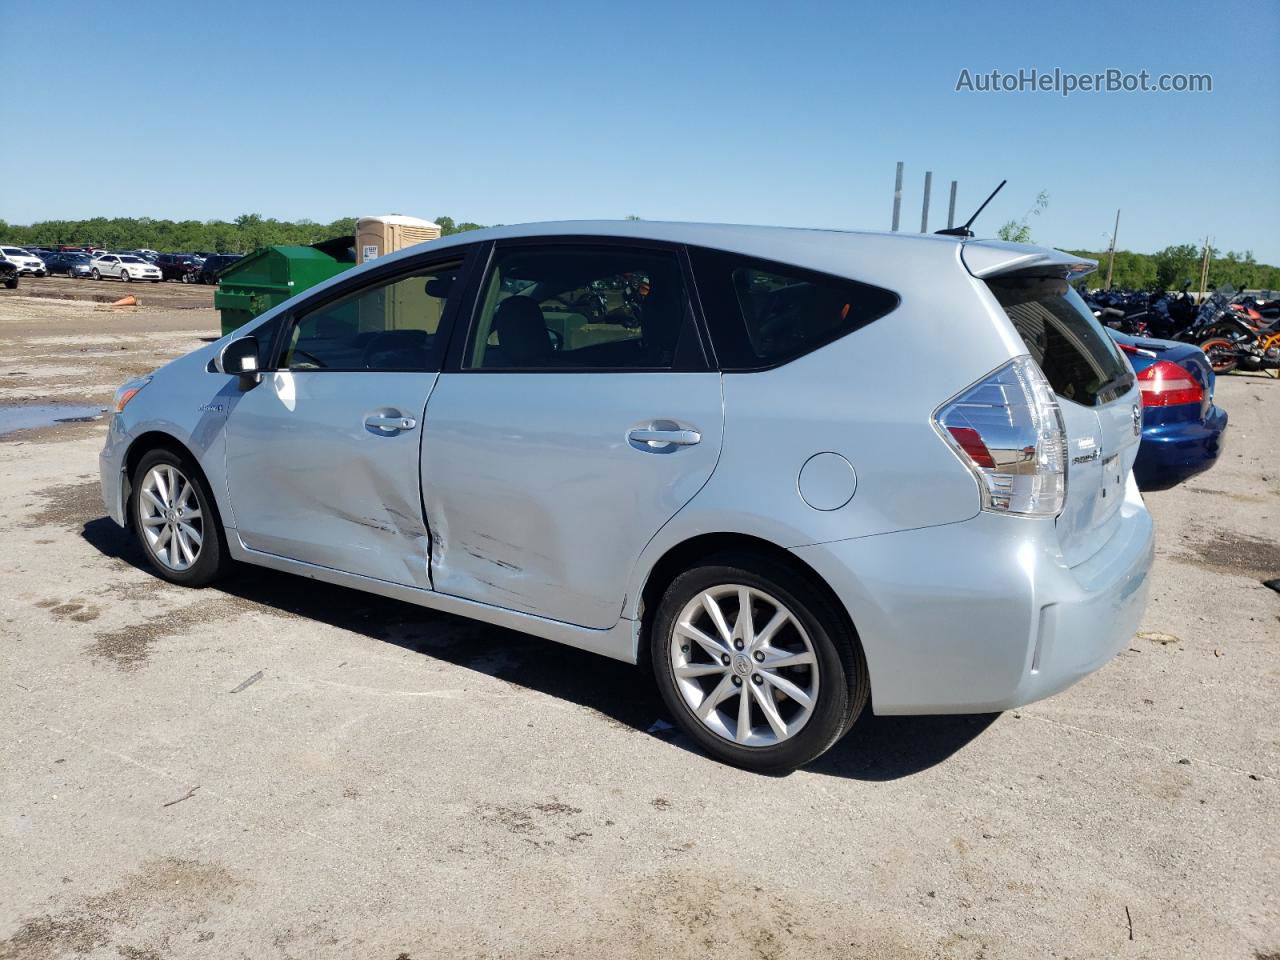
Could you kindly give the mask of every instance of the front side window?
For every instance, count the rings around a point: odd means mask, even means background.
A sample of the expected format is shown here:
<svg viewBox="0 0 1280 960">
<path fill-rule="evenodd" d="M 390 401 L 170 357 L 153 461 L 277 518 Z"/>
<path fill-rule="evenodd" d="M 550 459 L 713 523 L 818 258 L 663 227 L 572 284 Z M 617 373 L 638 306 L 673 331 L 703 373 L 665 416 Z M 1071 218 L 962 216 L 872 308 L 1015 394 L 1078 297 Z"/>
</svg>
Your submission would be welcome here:
<svg viewBox="0 0 1280 960">
<path fill-rule="evenodd" d="M 701 299 L 721 367 L 727 370 L 760 369 L 786 362 L 867 325 L 895 309 L 900 300 L 893 292 L 868 284 L 786 265 L 713 250 L 690 248 L 690 255 Z"/>
<path fill-rule="evenodd" d="M 621 370 L 672 369 L 682 337 L 694 339 L 683 272 L 674 252 L 601 244 L 552 244 L 520 247 L 499 247 L 482 293 L 478 319 L 462 365 L 468 369 L 598 369 Z"/>
<path fill-rule="evenodd" d="M 398 371 L 418 371 L 436 369 L 438 349 L 437 335 L 449 298 L 455 289 L 462 264 L 459 260 L 436 265 L 361 290 L 302 315 L 290 331 L 280 366 L 291 370 Z"/>
</svg>

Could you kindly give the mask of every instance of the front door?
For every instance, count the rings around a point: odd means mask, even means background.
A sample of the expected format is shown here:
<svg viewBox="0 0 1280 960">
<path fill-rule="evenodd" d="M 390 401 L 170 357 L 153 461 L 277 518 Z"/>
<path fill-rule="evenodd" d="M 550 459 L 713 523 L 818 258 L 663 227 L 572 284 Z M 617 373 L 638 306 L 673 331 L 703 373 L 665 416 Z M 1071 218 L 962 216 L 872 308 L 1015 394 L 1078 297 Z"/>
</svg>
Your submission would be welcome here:
<svg viewBox="0 0 1280 960">
<path fill-rule="evenodd" d="M 436 383 L 440 344 L 436 336 L 461 268 L 461 261 L 452 260 L 403 272 L 338 295 L 309 310 L 305 304 L 289 319 L 278 366 L 230 407 L 227 426 L 227 473 L 230 499 L 239 535 L 249 549 L 422 589 L 430 587 L 428 535 L 422 509 L 419 464 L 424 409 Z"/>
<path fill-rule="evenodd" d="M 723 419 L 719 375 L 707 368 L 676 250 L 578 242 L 498 246 L 481 291 L 473 330 L 439 381 L 428 404 L 423 451 L 424 496 L 433 537 L 433 584 L 441 592 L 591 628 L 608 628 L 619 620 L 629 575 L 648 540 L 709 480 L 720 451 Z"/>
</svg>

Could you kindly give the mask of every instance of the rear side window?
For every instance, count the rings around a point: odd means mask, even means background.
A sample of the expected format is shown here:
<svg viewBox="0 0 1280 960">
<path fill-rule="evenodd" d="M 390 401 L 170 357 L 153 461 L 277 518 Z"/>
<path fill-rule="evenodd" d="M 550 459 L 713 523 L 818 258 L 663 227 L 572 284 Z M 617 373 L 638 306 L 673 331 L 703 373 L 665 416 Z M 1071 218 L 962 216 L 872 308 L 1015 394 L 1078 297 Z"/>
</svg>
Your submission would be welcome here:
<svg viewBox="0 0 1280 960">
<path fill-rule="evenodd" d="M 1103 330 L 1075 290 L 1063 279 L 1052 277 L 1002 277 L 988 281 L 989 286 L 1058 396 L 1086 406 L 1107 404 L 1130 390 L 1133 382 L 1132 372 L 1112 340 Z"/>
<path fill-rule="evenodd" d="M 894 292 L 871 285 L 778 263 L 713 250 L 689 248 L 690 255 L 701 300 L 722 370 L 752 370 L 775 366 L 809 352 L 866 325 L 895 309 L 900 300 Z"/>
</svg>

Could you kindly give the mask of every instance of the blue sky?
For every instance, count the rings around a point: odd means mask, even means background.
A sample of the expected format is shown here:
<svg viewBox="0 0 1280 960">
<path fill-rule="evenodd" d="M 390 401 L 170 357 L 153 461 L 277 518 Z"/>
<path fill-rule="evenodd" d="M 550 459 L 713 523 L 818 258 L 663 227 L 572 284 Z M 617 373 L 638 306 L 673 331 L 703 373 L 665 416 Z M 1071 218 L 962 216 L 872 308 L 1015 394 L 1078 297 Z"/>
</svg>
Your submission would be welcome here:
<svg viewBox="0 0 1280 960">
<path fill-rule="evenodd" d="M 935 174 L 931 228 L 944 226 L 947 184 L 958 179 L 960 210 L 972 210 L 1002 177 L 1010 183 L 979 221 L 980 233 L 1025 213 L 1041 189 L 1051 204 L 1032 224 L 1036 241 L 1067 247 L 1102 247 L 1121 207 L 1120 247 L 1146 251 L 1211 235 L 1216 245 L 1280 264 L 1280 73 L 1275 63 L 1280 3 L 1039 4 L 775 3 L 348 3 L 217 0 L 213 5 L 133 4 L 98 9 L 6 2 L 0 46 L 0 86 L 7 98 L 0 133 L 0 217 L 12 222 L 108 215 L 209 219 L 254 212 L 290 220 L 392 212 L 489 222 L 627 216 L 887 230 L 896 160 L 906 162 L 903 227 L 918 230 L 924 170 Z M 1026 68 L 1212 73 L 1212 94 L 955 93 L 959 71 Z"/>
</svg>

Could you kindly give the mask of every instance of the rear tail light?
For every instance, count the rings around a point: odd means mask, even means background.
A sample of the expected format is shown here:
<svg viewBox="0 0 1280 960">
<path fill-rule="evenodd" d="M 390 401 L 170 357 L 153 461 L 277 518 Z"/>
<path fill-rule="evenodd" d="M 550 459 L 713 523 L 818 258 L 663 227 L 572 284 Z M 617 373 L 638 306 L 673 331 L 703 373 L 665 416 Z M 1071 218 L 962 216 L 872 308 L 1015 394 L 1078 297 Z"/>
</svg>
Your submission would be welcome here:
<svg viewBox="0 0 1280 960">
<path fill-rule="evenodd" d="M 1188 404 L 1201 404 L 1204 396 L 1202 387 L 1185 369 L 1169 361 L 1158 361 L 1137 374 L 1137 378 L 1144 407 L 1161 407 Z"/>
<path fill-rule="evenodd" d="M 1051 518 L 1061 512 L 1066 498 L 1066 435 L 1062 416 L 1054 393 L 1039 367 L 1028 355 L 1014 359 L 946 403 L 933 416 L 940 434 L 977 478 L 985 511 Z"/>
</svg>

